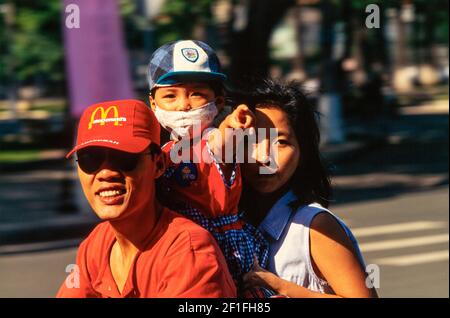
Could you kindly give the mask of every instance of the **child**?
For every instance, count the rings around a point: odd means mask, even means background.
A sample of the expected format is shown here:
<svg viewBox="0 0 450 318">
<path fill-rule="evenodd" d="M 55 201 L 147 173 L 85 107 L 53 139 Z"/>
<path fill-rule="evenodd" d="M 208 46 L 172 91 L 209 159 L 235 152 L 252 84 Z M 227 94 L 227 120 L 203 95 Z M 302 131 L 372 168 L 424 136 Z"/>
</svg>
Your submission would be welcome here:
<svg viewBox="0 0 450 318">
<path fill-rule="evenodd" d="M 223 82 L 226 78 L 220 69 L 219 61 L 214 51 L 203 42 L 187 40 L 168 43 L 155 51 L 150 59 L 148 78 L 150 89 L 150 104 L 160 124 L 171 133 L 171 140 L 162 148 L 169 158 L 174 154 L 177 144 L 187 140 L 192 152 L 188 158 L 178 163 L 171 160 L 168 168 L 160 181 L 159 194 L 164 204 L 192 219 L 210 231 L 214 235 L 223 251 L 234 279 L 239 287 L 242 275 L 249 271 L 256 255 L 259 264 L 265 265 L 267 261 L 267 244 L 261 234 L 253 227 L 242 221 L 242 214 L 237 210 L 241 192 L 241 173 L 238 163 L 221 164 L 212 151 L 221 145 L 211 144 L 201 136 L 206 129 L 211 128 L 215 117 L 223 109 L 225 102 L 223 90 Z M 222 123 L 221 128 L 249 128 L 253 122 L 251 113 L 245 106 L 237 109 Z M 266 297 L 271 295 L 269 291 L 264 291 Z M 201 124 L 196 130 L 195 126 L 196 122 Z M 204 160 L 204 152 L 210 160 Z"/>
</svg>

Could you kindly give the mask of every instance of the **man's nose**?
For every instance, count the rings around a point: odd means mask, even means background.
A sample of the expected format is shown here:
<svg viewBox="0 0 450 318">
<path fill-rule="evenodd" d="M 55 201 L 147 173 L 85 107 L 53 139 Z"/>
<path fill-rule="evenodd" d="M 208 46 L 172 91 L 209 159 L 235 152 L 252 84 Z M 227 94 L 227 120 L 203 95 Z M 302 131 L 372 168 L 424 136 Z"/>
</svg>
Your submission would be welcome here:
<svg viewBox="0 0 450 318">
<path fill-rule="evenodd" d="M 114 167 L 114 165 L 107 160 L 104 160 L 97 174 L 97 178 L 101 181 L 117 181 L 117 179 L 121 179 L 122 175 L 118 168 Z"/>
</svg>

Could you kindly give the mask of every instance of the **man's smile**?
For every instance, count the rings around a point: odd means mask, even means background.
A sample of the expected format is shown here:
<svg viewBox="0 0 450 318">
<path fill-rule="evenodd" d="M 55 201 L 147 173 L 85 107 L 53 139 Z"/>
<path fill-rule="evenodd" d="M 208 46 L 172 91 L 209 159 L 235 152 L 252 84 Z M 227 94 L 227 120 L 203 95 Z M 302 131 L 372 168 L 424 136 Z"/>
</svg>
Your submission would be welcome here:
<svg viewBox="0 0 450 318">
<path fill-rule="evenodd" d="M 126 188 L 122 185 L 116 185 L 112 186 L 106 186 L 101 188 L 96 192 L 95 193 L 96 197 L 98 197 L 103 204 L 110 205 L 122 204 L 124 200 L 126 192 Z"/>
</svg>

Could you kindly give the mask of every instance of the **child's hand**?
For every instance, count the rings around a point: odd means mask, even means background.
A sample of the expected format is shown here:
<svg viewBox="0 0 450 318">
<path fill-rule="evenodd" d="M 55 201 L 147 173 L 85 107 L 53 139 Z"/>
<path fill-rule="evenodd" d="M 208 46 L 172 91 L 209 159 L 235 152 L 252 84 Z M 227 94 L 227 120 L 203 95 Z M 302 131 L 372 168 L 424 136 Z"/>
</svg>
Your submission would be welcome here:
<svg viewBox="0 0 450 318">
<path fill-rule="evenodd" d="M 263 287 L 273 289 L 273 283 L 278 277 L 274 274 L 266 270 L 260 266 L 258 261 L 256 257 L 254 259 L 254 263 L 251 270 L 243 276 L 243 285 L 244 289 L 255 287 Z"/>
<path fill-rule="evenodd" d="M 219 126 L 218 131 L 210 134 L 208 142 L 213 154 L 223 162 L 226 162 L 226 149 L 233 149 L 233 154 L 235 154 L 237 150 L 235 145 L 239 145 L 243 140 L 243 134 L 234 134 L 233 129 L 250 129 L 250 135 L 255 133 L 254 124 L 255 126 L 255 115 L 245 104 L 241 104 L 229 115 L 225 118 Z M 230 145 L 229 148 L 225 145 Z M 231 163 L 229 167 L 232 167 Z"/>
<path fill-rule="evenodd" d="M 255 116 L 253 112 L 246 105 L 242 104 L 241 104 L 229 115 L 227 117 L 227 125 L 229 128 L 240 129 L 246 129 L 254 126 L 255 120 Z"/>
</svg>

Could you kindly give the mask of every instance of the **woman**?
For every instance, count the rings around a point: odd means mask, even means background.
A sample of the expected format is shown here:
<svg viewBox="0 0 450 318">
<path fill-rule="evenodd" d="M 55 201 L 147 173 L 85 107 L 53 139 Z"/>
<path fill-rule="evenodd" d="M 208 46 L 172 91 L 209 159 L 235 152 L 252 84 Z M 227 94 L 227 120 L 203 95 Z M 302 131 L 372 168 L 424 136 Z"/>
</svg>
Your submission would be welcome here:
<svg viewBox="0 0 450 318">
<path fill-rule="evenodd" d="M 254 111 L 257 128 L 278 128 L 278 137 L 273 140 L 258 143 L 254 163 L 245 163 L 242 169 L 245 184 L 241 205 L 251 223 L 260 228 L 269 242 L 270 246 L 268 271 L 263 269 L 256 263 L 251 271 L 243 278 L 246 286 L 260 286 L 273 289 L 278 293 L 290 297 L 377 297 L 375 289 L 366 286 L 365 265 L 357 243 L 347 226 L 326 208 L 331 196 L 330 182 L 326 171 L 320 159 L 319 148 L 320 135 L 314 112 L 295 83 L 285 85 L 272 81 L 266 81 L 249 94 L 236 97 L 236 101 L 247 105 Z M 273 175 L 260 174 L 260 168 L 268 164 L 267 159 L 272 149 L 278 151 L 275 160 L 277 169 Z"/>
</svg>

